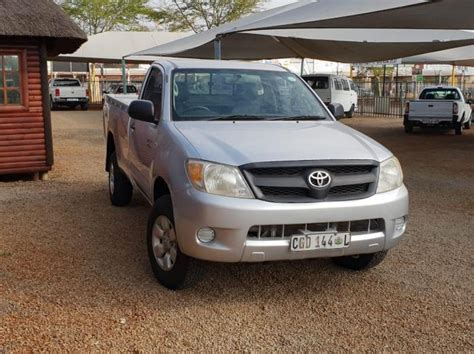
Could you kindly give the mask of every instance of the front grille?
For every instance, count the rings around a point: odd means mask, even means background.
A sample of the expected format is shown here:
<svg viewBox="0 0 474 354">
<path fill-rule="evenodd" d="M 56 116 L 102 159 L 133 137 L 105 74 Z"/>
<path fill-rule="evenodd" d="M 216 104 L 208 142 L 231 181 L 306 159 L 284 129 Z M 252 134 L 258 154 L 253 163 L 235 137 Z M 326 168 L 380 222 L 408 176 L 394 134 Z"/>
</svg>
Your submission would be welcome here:
<svg viewBox="0 0 474 354">
<path fill-rule="evenodd" d="M 324 201 L 336 201 L 366 198 L 375 193 L 378 170 L 378 163 L 370 160 L 359 160 L 339 161 L 312 161 L 250 164 L 241 166 L 243 172 L 254 193 L 258 199 L 274 202 L 287 202 L 302 203 Z M 326 189 L 316 189 L 308 183 L 308 176 L 312 171 L 323 170 L 330 174 L 332 182 Z"/>
<path fill-rule="evenodd" d="M 254 226 L 249 229 L 247 237 L 250 239 L 285 239 L 297 234 L 323 232 L 349 232 L 352 234 L 367 234 L 385 231 L 384 230 L 384 219 L 366 219 L 364 220 L 359 220 L 336 222 L 313 223 L 303 224 L 277 225 L 262 225 Z"/>
</svg>

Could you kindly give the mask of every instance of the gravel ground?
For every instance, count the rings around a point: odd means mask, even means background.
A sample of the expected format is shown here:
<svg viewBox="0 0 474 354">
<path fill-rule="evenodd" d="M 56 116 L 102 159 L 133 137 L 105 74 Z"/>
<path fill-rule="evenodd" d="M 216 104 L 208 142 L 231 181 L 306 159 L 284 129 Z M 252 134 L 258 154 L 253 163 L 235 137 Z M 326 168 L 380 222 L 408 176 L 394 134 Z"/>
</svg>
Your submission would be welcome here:
<svg viewBox="0 0 474 354">
<path fill-rule="evenodd" d="M 328 259 L 258 264 L 207 264 L 205 278 L 193 288 L 178 292 L 167 291 L 156 282 L 149 267 L 145 244 L 145 232 L 148 207 L 142 198 L 136 197 L 129 208 L 112 208 L 107 197 L 101 112 L 66 112 L 53 113 L 56 165 L 47 182 L 11 181 L 0 185 L 0 351 L 98 351 L 207 350 L 214 349 L 227 350 L 342 351 L 474 351 L 473 323 L 474 169 L 474 129 L 460 137 L 436 131 L 405 135 L 398 119 L 357 118 L 344 121 L 384 143 L 399 157 L 404 168 L 406 183 L 411 193 L 411 218 L 407 236 L 379 267 L 368 272 L 354 273 L 336 268 Z"/>
</svg>

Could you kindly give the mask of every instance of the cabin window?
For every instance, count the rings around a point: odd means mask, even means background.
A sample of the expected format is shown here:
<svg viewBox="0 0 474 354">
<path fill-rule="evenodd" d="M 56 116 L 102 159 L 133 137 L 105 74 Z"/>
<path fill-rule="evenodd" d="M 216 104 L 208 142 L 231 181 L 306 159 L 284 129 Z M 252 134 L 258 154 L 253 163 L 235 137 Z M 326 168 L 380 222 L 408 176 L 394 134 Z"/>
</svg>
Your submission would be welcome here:
<svg viewBox="0 0 474 354">
<path fill-rule="evenodd" d="M 22 92 L 21 64 L 21 59 L 20 55 L 11 53 L 2 53 L 0 50 L 0 105 L 22 105 Z"/>
</svg>

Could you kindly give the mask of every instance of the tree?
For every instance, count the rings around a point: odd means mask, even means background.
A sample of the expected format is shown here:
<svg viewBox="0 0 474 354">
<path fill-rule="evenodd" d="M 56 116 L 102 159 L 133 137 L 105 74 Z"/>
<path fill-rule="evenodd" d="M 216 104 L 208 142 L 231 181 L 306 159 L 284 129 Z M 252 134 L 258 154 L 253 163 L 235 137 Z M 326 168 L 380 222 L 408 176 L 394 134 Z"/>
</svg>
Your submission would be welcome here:
<svg viewBox="0 0 474 354">
<path fill-rule="evenodd" d="M 168 0 L 155 14 L 155 18 L 158 24 L 165 26 L 165 28 L 172 31 L 187 30 L 191 30 L 197 33 L 223 24 L 238 19 L 255 11 L 265 0 L 172 0 Z"/>
<path fill-rule="evenodd" d="M 90 35 L 113 30 L 143 30 L 142 22 L 154 17 L 155 11 L 148 6 L 148 0 L 55 0 L 78 24 L 86 33 Z"/>
</svg>

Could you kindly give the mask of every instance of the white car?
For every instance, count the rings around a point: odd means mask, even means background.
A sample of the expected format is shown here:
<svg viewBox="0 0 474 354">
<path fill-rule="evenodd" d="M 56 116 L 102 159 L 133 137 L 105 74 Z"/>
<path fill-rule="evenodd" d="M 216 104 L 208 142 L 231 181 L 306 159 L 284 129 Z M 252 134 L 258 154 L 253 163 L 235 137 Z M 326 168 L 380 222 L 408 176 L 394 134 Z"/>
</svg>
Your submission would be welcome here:
<svg viewBox="0 0 474 354">
<path fill-rule="evenodd" d="M 470 129 L 472 122 L 472 114 L 471 101 L 466 99 L 459 88 L 453 87 L 427 87 L 421 92 L 418 100 L 410 101 L 406 103 L 404 119 L 404 125 L 406 133 L 411 133 L 414 127 L 436 126 L 455 129 L 456 135 L 461 135 L 463 129 Z"/>
<path fill-rule="evenodd" d="M 82 86 L 81 82 L 77 79 L 69 78 L 59 78 L 50 80 L 49 84 L 50 106 L 52 110 L 57 108 L 59 106 L 65 106 L 73 108 L 80 106 L 82 110 L 87 110 L 89 103 L 88 90 Z"/>
<path fill-rule="evenodd" d="M 325 104 L 334 103 L 338 103 L 343 106 L 346 117 L 351 118 L 357 109 L 358 96 L 356 87 L 352 80 L 346 77 L 327 74 L 312 74 L 310 75 L 304 75 L 303 78 L 313 89 L 323 101 Z"/>
</svg>

